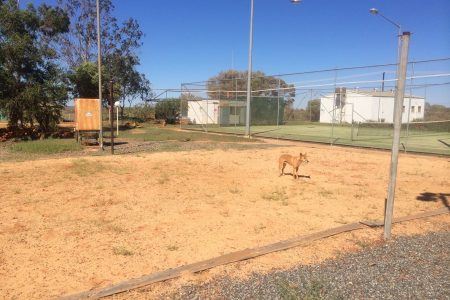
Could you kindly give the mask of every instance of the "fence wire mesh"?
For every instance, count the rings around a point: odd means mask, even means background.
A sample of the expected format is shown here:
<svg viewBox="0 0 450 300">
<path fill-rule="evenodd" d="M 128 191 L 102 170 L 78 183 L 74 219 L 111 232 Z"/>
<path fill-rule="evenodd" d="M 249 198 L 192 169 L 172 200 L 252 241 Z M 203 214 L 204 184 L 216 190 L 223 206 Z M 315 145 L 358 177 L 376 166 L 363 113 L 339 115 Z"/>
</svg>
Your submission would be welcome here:
<svg viewBox="0 0 450 300">
<path fill-rule="evenodd" d="M 249 123 L 251 135 L 255 137 L 265 137 L 390 149 L 392 142 L 392 128 L 396 81 L 396 64 L 376 65 L 264 76 L 257 72 L 252 76 L 252 89 L 250 103 L 250 119 Z M 410 62 L 408 66 L 407 83 L 403 105 L 402 124 L 402 150 L 446 154 L 450 154 L 450 115 L 443 105 L 443 112 L 439 115 L 433 114 L 429 103 L 437 102 L 450 104 L 450 58 Z M 246 92 L 247 79 L 242 72 L 230 70 L 208 81 L 181 84 L 181 128 L 235 134 L 244 134 L 247 122 L 246 118 L 247 102 Z"/>
</svg>

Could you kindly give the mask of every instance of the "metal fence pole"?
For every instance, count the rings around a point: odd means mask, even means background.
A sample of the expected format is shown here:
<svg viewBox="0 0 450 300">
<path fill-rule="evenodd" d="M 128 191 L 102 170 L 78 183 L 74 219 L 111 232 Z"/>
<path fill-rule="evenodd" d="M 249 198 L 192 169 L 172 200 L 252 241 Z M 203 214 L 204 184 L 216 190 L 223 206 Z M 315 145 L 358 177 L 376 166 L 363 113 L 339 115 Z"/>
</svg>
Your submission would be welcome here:
<svg viewBox="0 0 450 300">
<path fill-rule="evenodd" d="M 354 139 L 354 103 L 348 103 L 351 104 L 352 109 L 351 120 L 351 140 L 353 143 Z"/>
<path fill-rule="evenodd" d="M 239 112 L 237 120 L 237 122 L 234 122 L 235 128 L 237 125 L 241 125 L 242 122 L 243 124 L 243 120 L 241 120 L 241 114 L 242 106 L 241 108 L 238 104 L 239 98 L 239 94 L 238 90 L 239 90 L 238 78 L 236 78 L 234 82 L 235 90 L 235 94 L 234 101 L 235 99 L 234 106 L 237 114 L 238 112 L 238 106 L 239 108 Z"/>
<path fill-rule="evenodd" d="M 180 101 L 180 116 L 181 114 L 180 123 L 180 129 L 182 129 L 183 110 L 182 107 L 183 109 L 183 86 L 185 85 L 181 84 L 180 87 L 180 93 L 179 97 Z M 187 103 L 187 107 L 189 104 L 190 103 Z M 166 93 L 166 98 L 167 96 L 167 91 Z"/>
<path fill-rule="evenodd" d="M 280 106 L 280 84 L 281 80 L 279 79 L 278 79 L 277 96 L 277 129 L 279 126 L 279 122 Z"/>
<path fill-rule="evenodd" d="M 332 111 L 333 109 L 332 121 L 331 134 L 330 141 L 330 145 L 333 145 L 334 131 L 334 127 L 336 111 L 336 88 L 337 74 L 337 70 L 335 71 L 334 82 L 334 93 Z"/>
<path fill-rule="evenodd" d="M 414 74 L 414 63 L 413 61 L 411 65 L 412 69 L 410 82 L 409 97 L 409 102 L 408 115 L 406 127 L 406 136 L 405 141 L 404 148 L 405 154 L 407 150 L 407 146 L 409 138 L 409 130 L 410 120 L 411 108 L 412 94 L 412 90 Z"/>
<path fill-rule="evenodd" d="M 250 125 L 251 112 L 250 108 L 251 102 L 251 89 L 252 67 L 252 56 L 253 34 L 253 22 L 254 6 L 254 2 L 255 1 L 251 0 L 251 5 L 250 26 L 250 36 L 248 60 L 247 81 L 247 98 L 246 117 L 246 121 L 245 136 L 249 138 L 251 138 L 250 130 L 251 124 Z"/>
<path fill-rule="evenodd" d="M 403 32 L 402 37 L 402 44 L 399 68 L 398 73 L 398 79 L 394 110 L 394 133 L 393 138 L 390 171 L 390 177 L 388 189 L 387 202 L 384 224 L 384 239 L 387 240 L 391 238 L 391 231 L 396 182 L 398 162 L 398 158 L 400 139 L 401 122 L 403 101 L 404 100 L 405 84 L 408 55 L 410 34 L 409 32 Z"/>
</svg>

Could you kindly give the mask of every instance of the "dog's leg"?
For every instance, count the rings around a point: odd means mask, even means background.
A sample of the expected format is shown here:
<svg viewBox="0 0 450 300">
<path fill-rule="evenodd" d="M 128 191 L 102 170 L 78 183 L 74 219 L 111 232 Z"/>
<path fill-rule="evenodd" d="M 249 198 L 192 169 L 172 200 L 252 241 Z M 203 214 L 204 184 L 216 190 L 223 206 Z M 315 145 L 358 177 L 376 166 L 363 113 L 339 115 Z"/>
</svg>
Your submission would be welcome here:
<svg viewBox="0 0 450 300">
<path fill-rule="evenodd" d="M 286 162 L 284 161 L 279 163 L 280 174 L 279 176 L 285 175 L 284 174 L 284 169 L 286 165 Z"/>
</svg>

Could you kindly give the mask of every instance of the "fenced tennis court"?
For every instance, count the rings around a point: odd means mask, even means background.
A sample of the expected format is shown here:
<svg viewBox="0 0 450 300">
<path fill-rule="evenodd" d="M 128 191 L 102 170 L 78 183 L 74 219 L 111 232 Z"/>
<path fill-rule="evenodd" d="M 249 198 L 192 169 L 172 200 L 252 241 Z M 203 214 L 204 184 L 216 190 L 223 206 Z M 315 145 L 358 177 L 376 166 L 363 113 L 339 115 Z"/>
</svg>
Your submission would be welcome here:
<svg viewBox="0 0 450 300">
<path fill-rule="evenodd" d="M 352 125 L 339 125 L 312 123 L 306 123 L 297 125 L 265 126 L 252 126 L 251 134 L 255 137 L 284 139 L 313 142 L 326 143 L 337 145 L 343 145 L 384 149 L 390 149 L 392 145 L 391 129 L 387 128 L 376 128 L 377 134 L 370 134 L 366 128 L 363 129 L 356 124 Z M 417 152 L 450 155 L 450 132 L 448 131 L 431 131 L 420 134 L 410 131 L 408 136 L 402 132 L 401 143 L 401 150 L 408 152 Z M 221 127 L 209 125 L 207 130 L 210 132 L 245 135 L 245 126 L 235 126 Z M 203 130 L 203 128 L 198 126 L 182 126 L 186 129 Z M 450 125 L 450 121 L 446 123 Z"/>
<path fill-rule="evenodd" d="M 233 70 L 227 71 L 207 81 L 181 84 L 181 128 L 223 133 L 247 135 L 248 131 L 251 136 L 294 140 L 385 149 L 390 149 L 392 145 L 394 99 L 396 94 L 396 64 L 375 65 L 352 67 L 267 76 L 255 73 L 252 82 L 251 98 L 247 101 L 246 92 L 247 79 L 244 74 Z M 450 155 L 450 114 L 448 110 L 437 117 L 430 113 L 431 102 L 450 98 L 450 58 L 438 59 L 412 62 L 408 63 L 408 73 L 403 103 L 401 144 L 400 149 L 406 152 L 419 152 Z"/>
</svg>

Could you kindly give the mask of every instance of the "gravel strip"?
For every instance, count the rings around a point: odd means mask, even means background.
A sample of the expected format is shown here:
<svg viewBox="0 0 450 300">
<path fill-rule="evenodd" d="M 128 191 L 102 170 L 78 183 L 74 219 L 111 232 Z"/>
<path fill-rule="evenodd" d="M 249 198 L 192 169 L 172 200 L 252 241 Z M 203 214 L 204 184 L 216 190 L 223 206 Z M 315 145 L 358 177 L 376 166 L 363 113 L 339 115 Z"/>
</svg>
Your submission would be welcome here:
<svg viewBox="0 0 450 300">
<path fill-rule="evenodd" d="M 342 256 L 333 260 L 328 260 L 319 265 L 307 266 L 298 266 L 288 270 L 271 272 L 267 274 L 252 274 L 249 279 L 241 281 L 228 277 L 222 277 L 201 285 L 188 285 L 171 294 L 161 295 L 162 298 L 177 299 L 450 299 L 450 230 L 421 236 L 409 237 L 402 237 L 381 246 L 368 247 L 359 252 Z"/>
</svg>

